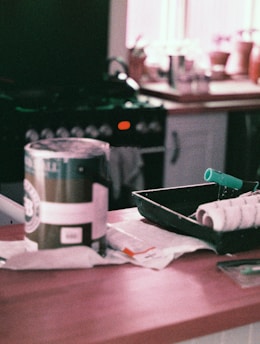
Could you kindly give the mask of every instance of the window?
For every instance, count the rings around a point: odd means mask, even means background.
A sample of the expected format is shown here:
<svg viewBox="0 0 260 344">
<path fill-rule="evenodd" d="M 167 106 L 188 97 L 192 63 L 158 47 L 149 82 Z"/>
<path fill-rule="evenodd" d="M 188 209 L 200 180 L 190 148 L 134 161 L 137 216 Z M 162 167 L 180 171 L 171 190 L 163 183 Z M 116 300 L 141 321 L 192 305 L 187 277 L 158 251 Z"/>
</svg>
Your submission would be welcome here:
<svg viewBox="0 0 260 344">
<path fill-rule="evenodd" d="M 150 60 L 154 57 L 154 52 L 160 55 L 160 49 L 164 49 L 164 52 L 174 49 L 182 44 L 189 44 L 193 47 L 199 48 L 206 52 L 212 49 L 213 42 L 216 35 L 220 35 L 233 38 L 238 30 L 260 29 L 260 0 L 128 0 L 127 11 L 126 45 L 128 48 L 134 46 L 137 37 L 141 36 L 149 48 L 148 53 Z"/>
<path fill-rule="evenodd" d="M 254 24 L 252 18 L 253 1 L 243 0 L 188 0 L 186 31 L 186 36 L 191 39 L 199 38 L 200 42 L 200 45 L 207 49 L 211 48 L 214 37 L 218 35 L 234 37 L 234 36 L 238 30 L 248 30 L 254 28 Z"/>
</svg>

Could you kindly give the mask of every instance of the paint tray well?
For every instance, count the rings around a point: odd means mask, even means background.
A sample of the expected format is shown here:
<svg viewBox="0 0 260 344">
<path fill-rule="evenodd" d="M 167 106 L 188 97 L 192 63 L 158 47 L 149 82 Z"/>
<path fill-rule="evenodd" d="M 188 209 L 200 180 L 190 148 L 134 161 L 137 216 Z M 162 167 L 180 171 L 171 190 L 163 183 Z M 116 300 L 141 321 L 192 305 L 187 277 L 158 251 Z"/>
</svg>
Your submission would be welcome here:
<svg viewBox="0 0 260 344">
<path fill-rule="evenodd" d="M 200 204 L 216 201 L 219 197 L 219 186 L 214 183 L 206 183 L 187 186 L 136 191 L 132 193 L 137 207 L 140 214 L 150 221 L 158 225 L 163 229 L 179 234 L 191 236 L 205 241 L 211 244 L 219 254 L 233 253 L 252 249 L 260 247 L 260 227 L 247 228 L 231 231 L 216 231 L 211 228 L 199 224 L 191 215 L 195 213 Z M 234 197 L 231 189 L 225 190 L 225 198 L 229 198 Z"/>
</svg>

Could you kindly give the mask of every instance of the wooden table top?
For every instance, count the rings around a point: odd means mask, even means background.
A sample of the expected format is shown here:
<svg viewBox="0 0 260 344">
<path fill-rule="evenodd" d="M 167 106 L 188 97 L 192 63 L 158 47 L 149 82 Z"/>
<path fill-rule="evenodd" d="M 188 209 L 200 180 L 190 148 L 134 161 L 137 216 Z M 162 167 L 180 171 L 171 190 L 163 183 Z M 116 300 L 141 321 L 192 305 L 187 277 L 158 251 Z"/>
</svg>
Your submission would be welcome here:
<svg viewBox="0 0 260 344">
<path fill-rule="evenodd" d="M 160 271 L 151 270 L 129 264 L 117 266 L 101 266 L 83 270 L 21 271 L 0 270 L 0 307 L 1 311 L 0 322 L 0 338 L 4 339 L 4 343 L 27 343 L 78 343 L 125 343 L 172 343 L 255 322 L 260 321 L 260 287 L 242 289 L 215 267 L 217 261 L 241 258 L 260 258 L 260 249 L 231 256 L 219 256 L 207 250 L 185 255 L 174 261 L 167 267 Z M 109 213 L 108 221 L 112 222 L 141 218 L 135 208 L 114 211 Z"/>
</svg>

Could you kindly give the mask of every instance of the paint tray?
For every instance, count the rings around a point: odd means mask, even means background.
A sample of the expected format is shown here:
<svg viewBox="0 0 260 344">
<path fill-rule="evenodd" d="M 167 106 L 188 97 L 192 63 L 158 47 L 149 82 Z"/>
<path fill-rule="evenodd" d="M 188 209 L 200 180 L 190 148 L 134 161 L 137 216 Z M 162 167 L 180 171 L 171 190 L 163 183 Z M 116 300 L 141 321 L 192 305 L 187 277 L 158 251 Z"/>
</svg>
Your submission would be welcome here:
<svg viewBox="0 0 260 344">
<path fill-rule="evenodd" d="M 233 253 L 242 251 L 246 251 L 255 248 L 260 247 L 260 227 L 246 228 L 233 231 L 216 231 L 211 228 L 199 224 L 191 215 L 195 213 L 198 206 L 203 203 L 212 202 L 221 199 L 219 186 L 215 183 L 201 184 L 186 186 L 136 191 L 132 193 L 137 207 L 140 214 L 150 221 L 167 230 L 183 235 L 191 236 L 205 241 L 211 244 L 219 254 Z M 224 198 L 230 198 L 234 197 L 234 190 L 226 188 Z M 235 196 L 239 195 L 237 191 Z"/>
</svg>

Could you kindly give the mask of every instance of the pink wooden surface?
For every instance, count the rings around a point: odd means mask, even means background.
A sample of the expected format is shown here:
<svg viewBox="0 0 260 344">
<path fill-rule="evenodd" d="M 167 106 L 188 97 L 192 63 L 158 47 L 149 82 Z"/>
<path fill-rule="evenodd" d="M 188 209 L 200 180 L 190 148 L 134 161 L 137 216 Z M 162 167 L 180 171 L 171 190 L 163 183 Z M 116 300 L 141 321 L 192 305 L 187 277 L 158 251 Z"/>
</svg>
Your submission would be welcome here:
<svg viewBox="0 0 260 344">
<path fill-rule="evenodd" d="M 21 224 L 17 225 L 10 225 L 0 226 L 0 239 L 1 241 L 18 240 L 23 240 L 24 238 L 24 226 Z"/>
<path fill-rule="evenodd" d="M 165 99 L 186 103 L 195 102 L 200 102 L 217 101 L 226 100 L 259 99 L 260 93 L 260 87 L 251 81 L 247 79 L 243 80 L 235 80 L 230 79 L 223 81 L 212 81 L 210 84 L 210 89 L 208 93 L 200 93 L 182 94 L 177 90 L 168 85 L 166 82 L 156 83 L 144 84 L 141 89 L 142 93 L 152 96 L 155 96 L 160 98 Z"/>
<path fill-rule="evenodd" d="M 260 250 L 237 254 L 233 257 L 218 256 L 211 252 L 203 251 L 186 255 L 173 262 L 161 272 L 130 265 L 96 267 L 91 269 L 55 271 L 16 271 L 0 270 L 0 337 L 6 343 L 114 343 L 171 343 L 255 322 L 260 320 L 260 287 L 242 289 L 220 271 L 216 269 L 216 262 L 220 260 L 260 257 Z M 140 217 L 135 208 L 111 212 L 108 217 L 110 222 Z"/>
</svg>

